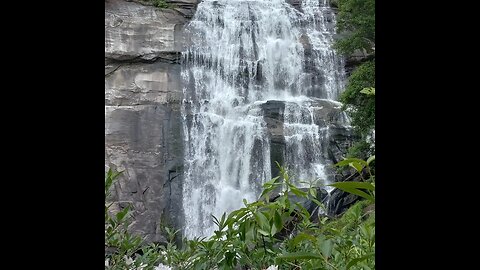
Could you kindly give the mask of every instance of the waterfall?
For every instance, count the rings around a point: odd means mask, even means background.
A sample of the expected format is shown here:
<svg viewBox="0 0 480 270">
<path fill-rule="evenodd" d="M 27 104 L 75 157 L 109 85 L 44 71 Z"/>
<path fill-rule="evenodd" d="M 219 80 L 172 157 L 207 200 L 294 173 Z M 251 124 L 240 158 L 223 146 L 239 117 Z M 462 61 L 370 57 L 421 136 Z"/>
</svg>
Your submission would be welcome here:
<svg viewBox="0 0 480 270">
<path fill-rule="evenodd" d="M 286 103 L 284 126 L 286 146 L 286 160 L 285 164 L 297 180 L 296 185 L 301 186 L 306 186 L 311 182 L 320 181 L 327 185 L 329 178 L 326 173 L 323 146 L 328 139 L 328 128 L 316 119 L 313 112 L 316 108 L 311 99 L 303 100 L 293 99 Z M 331 100 L 336 100 L 339 93 L 344 87 L 345 74 L 343 58 L 339 57 L 333 47 L 333 36 L 335 32 L 335 15 L 329 5 L 328 0 L 302 0 L 302 7 L 303 12 L 302 16 L 304 32 L 311 47 L 311 51 L 305 55 L 304 61 L 309 64 L 309 68 L 313 70 L 310 87 L 308 93 L 312 96 L 322 97 Z M 326 187 L 327 191 L 332 191 L 332 187 Z"/>
<path fill-rule="evenodd" d="M 263 183 L 271 179 L 270 141 L 267 128 L 260 105 L 269 100 L 280 100 L 285 102 L 284 131 L 286 146 L 286 162 L 293 173 L 303 179 L 326 179 L 323 143 L 328 137 L 328 128 L 315 119 L 314 114 L 319 99 L 336 99 L 343 82 L 343 64 L 331 47 L 333 38 L 333 13 L 326 3 L 318 6 L 318 1 L 303 0 L 302 5 L 303 13 L 297 10 L 283 0 L 204 0 L 198 5 L 196 13 L 186 28 L 189 45 L 182 54 L 182 73 L 184 98 L 182 110 L 185 139 L 185 158 L 183 192 L 183 204 L 185 220 L 184 237 L 210 236 L 215 228 L 210 215 L 218 216 L 243 206 L 242 198 L 252 202 L 258 199 Z M 305 41 L 312 45 L 310 49 L 305 50 Z"/>
</svg>

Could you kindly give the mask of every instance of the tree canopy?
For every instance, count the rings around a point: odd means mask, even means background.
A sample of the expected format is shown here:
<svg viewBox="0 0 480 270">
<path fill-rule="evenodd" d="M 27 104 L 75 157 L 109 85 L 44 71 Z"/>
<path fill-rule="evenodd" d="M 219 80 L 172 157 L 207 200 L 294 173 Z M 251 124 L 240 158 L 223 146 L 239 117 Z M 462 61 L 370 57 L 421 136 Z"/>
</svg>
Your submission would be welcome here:
<svg viewBox="0 0 480 270">
<path fill-rule="evenodd" d="M 348 57 L 358 52 L 365 53 L 369 56 L 365 57 L 360 65 L 356 67 L 348 79 L 346 87 L 339 100 L 344 104 L 343 108 L 350 117 L 352 121 L 351 123 L 357 133 L 361 136 L 361 140 L 351 148 L 351 156 L 365 157 L 374 153 L 369 153 L 371 149 L 369 138 L 370 135 L 375 128 L 375 95 L 363 89 L 367 88 L 370 89 L 375 89 L 375 0 L 337 0 L 336 5 L 338 8 L 337 25 L 337 29 L 341 37 L 336 41 L 335 46 L 338 51 Z"/>
<path fill-rule="evenodd" d="M 337 18 L 337 27 L 340 32 L 344 33 L 344 37 L 338 41 L 336 45 L 338 50 L 346 54 L 351 54 L 356 50 L 364 50 L 368 53 L 374 52 L 375 44 L 375 0 L 338 0 L 337 3 L 339 11 Z"/>
</svg>

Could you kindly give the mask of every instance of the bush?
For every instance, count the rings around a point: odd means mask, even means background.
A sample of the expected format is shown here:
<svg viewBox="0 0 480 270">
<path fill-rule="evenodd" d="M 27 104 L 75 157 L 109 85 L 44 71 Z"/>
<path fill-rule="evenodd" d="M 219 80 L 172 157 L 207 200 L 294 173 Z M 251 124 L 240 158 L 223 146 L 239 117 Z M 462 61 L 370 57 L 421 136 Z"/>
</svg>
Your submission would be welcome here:
<svg viewBox="0 0 480 270">
<path fill-rule="evenodd" d="M 337 3 L 339 10 L 337 21 L 337 27 L 340 32 L 346 33 L 346 37 L 337 41 L 335 46 L 340 52 L 347 54 L 351 54 L 356 50 L 365 51 L 368 53 L 374 52 L 375 40 L 375 0 L 338 0 Z"/>
<path fill-rule="evenodd" d="M 106 269 L 170 269 L 167 265 L 177 269 L 235 269 L 239 267 L 245 269 L 317 269 L 375 269 L 375 225 L 374 212 L 363 213 L 365 207 L 374 204 L 374 175 L 364 182 L 344 182 L 331 185 L 367 198 L 351 207 L 340 219 L 320 218 L 319 222 L 312 222 L 311 215 L 303 206 L 291 200 L 292 196 L 313 201 L 323 209 L 323 204 L 316 200 L 316 188 L 302 189 L 292 185 L 288 173 L 280 167 L 281 175 L 264 184 L 264 188 L 260 200 L 252 203 L 244 202 L 244 207 L 218 218 L 212 217 L 218 228 L 210 238 L 188 240 L 184 239 L 181 247 L 175 246 L 174 239 L 178 232 L 167 228 L 169 243 L 164 246 L 142 246 L 140 238 L 129 234 L 124 226 L 128 220 L 129 210 L 123 210 L 114 216 L 109 214 L 107 204 L 105 209 L 106 233 L 105 245 L 119 248 L 115 254 L 106 256 Z M 349 159 L 339 162 L 337 166 L 349 166 L 359 170 L 369 170 L 369 164 L 374 161 L 374 157 L 366 161 L 358 159 Z M 118 174 L 109 171 L 106 176 L 105 186 L 106 196 L 113 180 Z M 275 196 L 276 200 L 270 200 Z"/>
<path fill-rule="evenodd" d="M 155 7 L 162 8 L 171 8 L 171 4 L 167 3 L 166 0 L 151 0 L 151 1 Z"/>
<path fill-rule="evenodd" d="M 361 93 L 363 88 L 375 88 L 375 0 L 336 0 L 336 5 L 338 6 L 337 27 L 338 31 L 342 33 L 342 38 L 336 41 L 335 47 L 339 52 L 348 56 L 358 51 L 369 55 L 365 62 L 354 70 L 348 80 L 347 87 L 341 96 L 340 101 L 344 103 L 344 109 L 352 120 L 352 125 L 357 133 L 361 136 L 361 141 L 357 142 L 354 148 L 350 150 L 350 154 L 359 157 L 366 157 L 374 152 L 374 141 L 368 141 L 368 135 L 374 130 L 375 120 L 375 95 Z"/>
<path fill-rule="evenodd" d="M 110 190 L 117 177 L 121 174 L 110 169 L 105 176 L 105 269 L 120 270 L 130 269 L 141 270 L 152 270 L 154 265 L 158 264 L 160 255 L 158 246 L 154 245 L 144 245 L 141 237 L 132 234 L 128 232 L 127 228 L 130 222 L 131 216 L 131 210 L 129 205 L 115 214 L 111 213 L 110 207 L 114 204 L 112 203 L 107 204 L 107 200 L 110 195 Z"/>
<path fill-rule="evenodd" d="M 371 87 L 375 87 L 375 61 L 368 61 L 357 67 L 349 78 L 345 91 L 340 95 L 340 101 L 344 104 L 343 108 L 351 118 L 352 124 L 356 131 L 364 137 L 375 127 L 375 95 L 367 95 L 361 92 L 364 88 Z"/>
</svg>

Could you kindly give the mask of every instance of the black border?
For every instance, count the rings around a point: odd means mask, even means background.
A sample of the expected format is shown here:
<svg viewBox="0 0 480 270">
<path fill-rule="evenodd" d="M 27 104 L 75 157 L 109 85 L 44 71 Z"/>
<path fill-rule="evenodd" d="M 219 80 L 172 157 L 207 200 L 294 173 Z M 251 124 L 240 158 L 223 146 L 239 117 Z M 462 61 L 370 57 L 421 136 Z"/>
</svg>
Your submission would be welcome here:
<svg viewBox="0 0 480 270">
<path fill-rule="evenodd" d="M 37 267 L 94 269 L 102 267 L 104 250 L 101 241 L 104 230 L 101 211 L 103 199 L 101 182 L 104 171 L 104 85 L 102 56 L 104 52 L 104 13 L 101 1 L 62 1 L 58 3 L 35 1 L 31 3 L 20 3 L 15 7 L 3 6 L 5 13 L 12 12 L 13 18 L 5 17 L 4 38 L 8 48 L 4 50 L 6 72 L 4 80 L 13 83 L 3 89 L 4 158 L 3 192 L 11 198 L 4 198 L 4 234 L 12 239 L 6 244 L 10 251 L 19 255 L 22 260 L 6 260 L 20 269 L 22 264 Z M 455 43 L 465 37 L 457 32 L 471 23 L 451 18 L 468 18 L 468 8 L 438 3 L 376 1 L 376 155 L 376 199 L 376 257 L 378 269 L 413 268 L 432 269 L 434 264 L 444 266 L 455 257 L 468 262 L 468 255 L 459 256 L 458 252 L 467 252 L 468 246 L 461 247 L 459 242 L 475 232 L 456 224 L 471 215 L 468 205 L 475 206 L 476 194 L 468 194 L 468 187 L 461 184 L 476 182 L 477 174 L 466 156 L 455 152 L 460 146 L 475 154 L 471 146 L 476 144 L 475 121 L 466 117 L 471 113 L 466 107 L 476 108 L 475 104 L 466 104 L 474 89 L 465 83 L 474 70 L 456 60 L 467 59 L 478 50 Z M 474 46 L 474 31 L 466 36 L 471 38 Z M 463 170 L 472 175 L 461 175 Z"/>
<path fill-rule="evenodd" d="M 8 47 L 4 50 L 6 73 L 4 80 L 13 83 L 3 88 L 4 150 L 4 161 L 3 192 L 9 199 L 4 198 L 5 206 L 4 220 L 7 227 L 2 231 L 9 240 L 5 245 L 12 255 L 21 258 L 5 260 L 14 265 L 13 269 L 28 267 L 71 269 L 102 269 L 104 249 L 101 242 L 104 232 L 102 205 L 104 200 L 102 192 L 102 180 L 104 172 L 104 85 L 102 56 L 104 52 L 104 31 L 102 27 L 104 12 L 101 1 L 80 2 L 76 1 L 50 2 L 46 1 L 12 3 L 3 5 L 4 16 L 4 41 Z"/>
<path fill-rule="evenodd" d="M 469 145 L 470 136 L 464 130 L 475 125 L 475 120 L 468 120 L 464 112 L 471 87 L 465 86 L 470 68 L 457 60 L 467 59 L 474 50 L 468 49 L 458 41 L 467 36 L 460 31 L 467 26 L 468 7 L 460 7 L 454 3 L 427 2 L 423 1 L 401 2 L 376 1 L 376 122 L 376 219 L 376 268 L 381 269 L 435 269 L 463 269 L 459 265 L 465 261 L 468 244 L 459 244 L 469 232 L 460 221 L 472 214 L 465 213 L 468 197 L 477 195 L 467 195 L 469 187 L 465 185 L 472 176 L 463 177 L 465 169 L 469 164 L 467 155 L 457 153 L 463 145 Z"/>
</svg>

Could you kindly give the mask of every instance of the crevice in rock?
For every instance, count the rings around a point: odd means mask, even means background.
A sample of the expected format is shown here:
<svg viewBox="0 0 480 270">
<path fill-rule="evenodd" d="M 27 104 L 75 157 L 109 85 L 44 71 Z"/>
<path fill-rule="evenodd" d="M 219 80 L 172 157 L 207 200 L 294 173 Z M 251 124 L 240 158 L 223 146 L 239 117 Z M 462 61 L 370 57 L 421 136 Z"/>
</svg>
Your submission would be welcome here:
<svg viewBox="0 0 480 270">
<path fill-rule="evenodd" d="M 105 56 L 105 65 L 119 63 L 117 64 L 134 63 L 145 63 L 152 64 L 150 63 L 160 62 L 172 64 L 180 64 L 181 56 L 181 52 L 163 52 L 156 55 L 152 57 L 145 58 L 147 55 L 130 56 L 126 55 L 120 55 L 112 57 L 113 56 Z"/>
<path fill-rule="evenodd" d="M 106 73 L 105 72 L 105 77 L 107 77 L 111 74 L 113 73 L 123 65 L 121 62 L 120 64 L 119 64 L 112 70 Z"/>
<path fill-rule="evenodd" d="M 199 2 L 201 2 L 202 1 L 197 1 L 197 3 L 186 3 L 182 1 L 168 0 L 164 1 L 171 6 L 170 7 L 164 8 L 160 8 L 155 6 L 152 2 L 148 1 L 140 0 L 124 0 L 127 2 L 131 2 L 139 4 L 143 6 L 151 6 L 157 9 L 162 10 L 170 10 L 174 11 L 183 16 L 186 18 L 192 18 L 196 8 Z M 186 11 L 188 12 L 183 12 Z"/>
<path fill-rule="evenodd" d="M 374 54 L 369 54 L 371 55 L 354 55 L 348 56 L 345 62 L 345 66 L 346 74 L 349 75 L 352 73 L 355 68 L 359 66 L 365 62 L 376 59 Z"/>
</svg>

